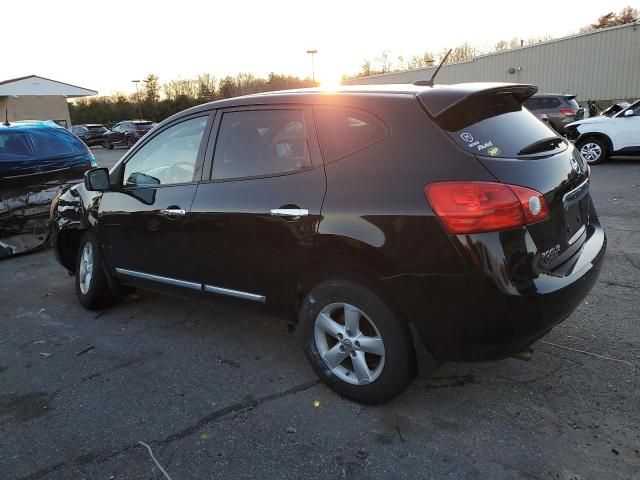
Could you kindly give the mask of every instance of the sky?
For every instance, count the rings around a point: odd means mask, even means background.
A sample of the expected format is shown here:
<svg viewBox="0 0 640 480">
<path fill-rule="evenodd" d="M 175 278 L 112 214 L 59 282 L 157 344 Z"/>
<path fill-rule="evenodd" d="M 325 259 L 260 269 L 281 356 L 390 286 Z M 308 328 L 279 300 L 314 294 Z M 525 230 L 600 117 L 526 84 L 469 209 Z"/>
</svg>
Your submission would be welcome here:
<svg viewBox="0 0 640 480">
<path fill-rule="evenodd" d="M 33 74 L 96 90 L 102 95 L 135 91 L 134 79 L 143 79 L 149 72 L 159 75 L 161 82 L 208 73 L 218 78 L 243 72 L 264 76 L 271 71 L 305 77 L 311 77 L 311 59 L 306 50 L 317 49 L 315 65 L 316 79 L 330 83 L 342 75 L 356 73 L 366 57 L 373 60 L 386 50 L 395 58 L 430 51 L 436 53 L 467 41 L 481 49 L 488 49 L 499 40 L 548 35 L 556 37 L 572 34 L 608 11 L 617 11 L 627 5 L 640 8 L 640 0 L 543 0 L 520 2 L 491 0 L 459 1 L 324 0 L 320 1 L 294 0 L 180 0 L 176 1 L 112 0 L 95 2 L 83 0 L 2 0 L 0 15 L 2 19 L 3 57 L 0 66 L 0 80 Z"/>
</svg>

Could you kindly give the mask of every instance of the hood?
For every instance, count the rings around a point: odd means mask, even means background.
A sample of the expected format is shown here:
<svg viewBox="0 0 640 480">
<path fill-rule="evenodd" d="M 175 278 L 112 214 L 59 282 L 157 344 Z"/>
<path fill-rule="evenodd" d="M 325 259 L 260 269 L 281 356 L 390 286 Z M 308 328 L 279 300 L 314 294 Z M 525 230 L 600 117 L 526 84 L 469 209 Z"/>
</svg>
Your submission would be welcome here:
<svg viewBox="0 0 640 480">
<path fill-rule="evenodd" d="M 568 124 L 566 127 L 576 127 L 580 125 L 586 124 L 590 124 L 603 123 L 611 120 L 611 118 L 603 115 L 592 117 L 591 117 Z"/>
</svg>

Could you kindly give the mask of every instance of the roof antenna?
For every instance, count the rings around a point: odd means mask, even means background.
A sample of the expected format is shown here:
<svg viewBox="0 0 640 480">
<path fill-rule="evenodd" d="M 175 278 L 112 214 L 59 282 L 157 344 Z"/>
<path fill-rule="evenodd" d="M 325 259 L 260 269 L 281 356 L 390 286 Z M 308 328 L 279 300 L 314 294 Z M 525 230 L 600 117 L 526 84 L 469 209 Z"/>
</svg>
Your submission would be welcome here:
<svg viewBox="0 0 640 480">
<path fill-rule="evenodd" d="M 433 87 L 435 78 L 439 72 L 441 68 L 446 61 L 452 51 L 452 49 L 450 49 L 446 54 L 429 80 L 418 80 L 413 83 L 413 85 L 420 86 L 428 86 Z"/>
<path fill-rule="evenodd" d="M 4 121 L 3 125 L 9 127 L 11 125 L 8 121 L 8 108 L 6 108 L 5 111 L 5 123 Z"/>
</svg>

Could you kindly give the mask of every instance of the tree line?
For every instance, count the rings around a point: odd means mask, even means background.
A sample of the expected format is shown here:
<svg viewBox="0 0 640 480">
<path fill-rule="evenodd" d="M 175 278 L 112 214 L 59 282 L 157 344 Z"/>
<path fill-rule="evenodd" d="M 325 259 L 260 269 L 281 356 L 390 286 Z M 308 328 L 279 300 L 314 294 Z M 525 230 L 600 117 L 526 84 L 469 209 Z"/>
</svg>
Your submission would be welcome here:
<svg viewBox="0 0 640 480">
<path fill-rule="evenodd" d="M 187 108 L 211 101 L 254 93 L 318 86 L 311 79 L 273 73 L 264 78 L 248 73 L 241 73 L 235 76 L 227 76 L 219 80 L 214 75 L 202 74 L 190 79 L 177 79 L 161 84 L 158 76 L 154 74 L 147 75 L 138 94 L 115 93 L 114 95 L 78 99 L 69 104 L 70 113 L 72 124 L 98 123 L 102 124 L 140 117 L 157 122 Z"/>
<path fill-rule="evenodd" d="M 365 58 L 358 73 L 353 76 L 344 78 L 354 78 L 429 67 L 441 63 L 449 50 L 445 48 L 437 54 L 427 51 L 409 56 L 400 56 L 394 57 L 389 50 L 385 50 L 378 56 L 372 59 Z M 522 39 L 515 37 L 509 40 L 499 40 L 490 49 L 481 50 L 467 41 L 451 49 L 451 53 L 444 63 L 455 63 L 469 61 L 478 55 L 504 51 L 531 45 L 554 39 L 550 34 Z M 584 33 L 630 23 L 640 18 L 640 11 L 628 5 L 618 12 L 610 12 L 601 16 L 593 23 L 581 28 L 579 33 Z"/>
</svg>

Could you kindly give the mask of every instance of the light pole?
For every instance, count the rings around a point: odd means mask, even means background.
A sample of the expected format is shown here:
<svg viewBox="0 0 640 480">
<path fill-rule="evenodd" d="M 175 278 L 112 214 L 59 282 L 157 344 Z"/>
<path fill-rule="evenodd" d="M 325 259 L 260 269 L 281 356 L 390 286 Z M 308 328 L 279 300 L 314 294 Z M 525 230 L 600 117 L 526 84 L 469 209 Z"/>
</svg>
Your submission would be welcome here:
<svg viewBox="0 0 640 480">
<path fill-rule="evenodd" d="M 140 82 L 140 80 L 132 80 L 133 84 L 134 82 L 136 86 L 136 94 L 137 102 L 138 106 L 139 120 L 142 120 L 141 107 L 140 98 L 139 94 L 138 85 Z"/>
<path fill-rule="evenodd" d="M 306 51 L 306 53 L 311 55 L 312 73 L 312 80 L 314 83 L 315 85 L 315 77 L 314 58 L 317 53 L 318 53 L 317 49 L 310 49 Z"/>
</svg>

